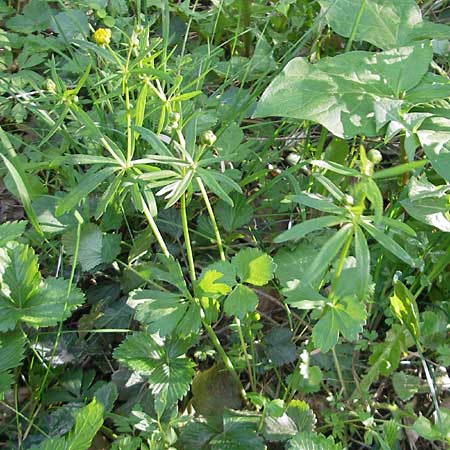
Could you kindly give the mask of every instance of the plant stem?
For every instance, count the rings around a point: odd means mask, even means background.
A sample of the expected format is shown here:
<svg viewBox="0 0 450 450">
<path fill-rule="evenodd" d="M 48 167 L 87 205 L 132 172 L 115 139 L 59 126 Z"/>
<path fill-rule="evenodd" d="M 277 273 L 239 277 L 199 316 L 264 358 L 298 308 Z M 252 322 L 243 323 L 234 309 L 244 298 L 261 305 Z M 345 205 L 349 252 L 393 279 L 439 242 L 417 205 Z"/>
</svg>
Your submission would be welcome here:
<svg viewBox="0 0 450 450">
<path fill-rule="evenodd" d="M 239 387 L 240 394 L 246 406 L 248 405 L 248 399 L 246 393 L 239 376 L 234 367 L 232 362 L 223 348 L 218 338 L 210 324 L 202 316 L 202 323 L 208 334 L 208 335 L 222 360 L 225 366 Z M 203 309 L 202 313 L 204 317 Z"/>
<path fill-rule="evenodd" d="M 348 395 L 344 379 L 342 373 L 342 372 L 336 352 L 335 347 L 332 347 L 332 353 L 335 366 L 337 373 L 342 389 L 342 390 L 345 397 L 346 399 Z"/>
<path fill-rule="evenodd" d="M 345 48 L 345 52 L 351 51 L 350 50 L 353 42 L 356 35 L 357 29 L 359 25 L 366 4 L 366 0 L 362 0 L 359 10 L 355 19 L 351 33 L 351 34 Z"/>
<path fill-rule="evenodd" d="M 244 48 L 245 56 L 248 57 L 251 55 L 251 47 L 252 37 L 250 33 L 251 15 L 251 0 L 241 0 L 241 17 L 242 23 L 244 30 Z"/>
<path fill-rule="evenodd" d="M 186 207 L 186 195 L 184 192 L 180 199 L 181 207 L 180 206 L 181 212 L 181 217 L 183 233 L 184 237 L 187 256 L 191 280 L 193 283 L 196 279 L 195 267 L 194 262 L 192 248 L 188 226 L 187 214 Z"/>
<path fill-rule="evenodd" d="M 153 218 L 145 200 L 141 192 L 140 196 L 141 202 L 143 209 L 144 214 L 153 233 L 163 253 L 166 257 L 170 257 L 170 253 L 160 232 Z"/>
<path fill-rule="evenodd" d="M 196 180 L 200 188 L 202 196 L 206 206 L 213 228 L 221 260 L 226 262 L 226 259 L 224 251 L 221 237 L 213 209 L 209 200 L 208 194 L 200 177 L 198 176 Z M 240 342 L 241 348 L 243 352 L 246 363 L 250 383 L 252 390 L 256 392 L 256 387 L 249 355 L 247 351 L 247 346 L 244 337 L 241 324 L 239 318 L 235 317 L 234 321 L 237 328 Z"/>
<path fill-rule="evenodd" d="M 222 241 L 213 210 L 203 183 L 200 177 L 197 177 L 196 180 L 200 188 L 202 196 L 206 206 L 212 225 L 221 260 L 224 261 L 226 260 L 224 251 Z"/>
</svg>

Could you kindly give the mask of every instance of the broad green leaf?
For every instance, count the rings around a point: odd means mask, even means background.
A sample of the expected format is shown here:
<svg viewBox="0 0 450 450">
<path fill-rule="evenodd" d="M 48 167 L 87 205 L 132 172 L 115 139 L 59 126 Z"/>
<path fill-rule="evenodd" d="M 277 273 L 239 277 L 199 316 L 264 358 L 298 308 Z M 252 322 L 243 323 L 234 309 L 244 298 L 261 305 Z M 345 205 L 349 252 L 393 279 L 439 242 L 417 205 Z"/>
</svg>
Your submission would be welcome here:
<svg viewBox="0 0 450 450">
<path fill-rule="evenodd" d="M 225 410 L 223 422 L 223 431 L 212 439 L 210 443 L 211 450 L 264 450 L 265 446 L 262 438 L 258 436 L 256 431 L 257 423 L 257 417 L 253 417 L 249 415 L 240 415 L 236 412 Z"/>
<path fill-rule="evenodd" d="M 394 295 L 390 297 L 391 310 L 392 310 L 395 316 L 406 328 L 410 333 L 417 344 L 420 338 L 419 313 L 416 302 L 413 296 L 403 283 L 397 281 L 394 286 Z"/>
<path fill-rule="evenodd" d="M 355 39 L 366 41 L 382 49 L 387 49 L 411 44 L 416 40 L 440 38 L 445 39 L 450 38 L 450 27 L 423 21 L 420 9 L 415 0 L 370 0 L 365 3 L 356 32 Z M 364 0 L 318 0 L 325 13 L 326 20 L 337 33 L 345 37 L 350 37 L 362 4 Z"/>
<path fill-rule="evenodd" d="M 284 412 L 280 417 L 275 417 L 268 415 L 264 418 L 263 434 L 266 440 L 272 442 L 281 442 L 285 441 L 296 434 L 298 430 L 293 420 Z"/>
<path fill-rule="evenodd" d="M 0 334 L 0 373 L 13 369 L 19 365 L 22 360 L 24 356 L 25 346 L 25 337 L 19 332 L 11 332 L 9 333 L 4 333 Z"/>
<path fill-rule="evenodd" d="M 355 249 L 356 263 L 358 272 L 358 276 L 356 282 L 357 287 L 356 290 L 359 299 L 362 301 L 366 299 L 369 290 L 370 274 L 370 253 L 368 245 L 364 234 L 359 226 L 355 226 Z"/>
<path fill-rule="evenodd" d="M 25 305 L 27 301 L 38 289 L 41 281 L 41 277 L 38 266 L 38 261 L 33 249 L 27 245 L 21 244 L 14 244 L 7 249 L 7 259 L 3 260 L 0 268 L 0 272 L 3 272 L 1 281 L 2 285 L 2 290 L 19 308 Z"/>
<path fill-rule="evenodd" d="M 199 288 L 206 294 L 219 295 L 227 295 L 231 290 L 231 288 L 227 283 L 219 282 L 223 277 L 225 275 L 220 272 L 213 270 L 208 270 L 204 272 L 198 284 Z"/>
<path fill-rule="evenodd" d="M 91 403 L 77 411 L 75 417 L 75 426 L 65 438 L 46 439 L 38 446 L 32 446 L 30 450 L 87 450 L 91 447 L 91 443 L 103 424 L 103 406 L 94 399 Z"/>
<path fill-rule="evenodd" d="M 441 440 L 446 442 L 447 444 L 450 443 L 450 409 L 442 407 L 440 410 L 440 418 L 442 425 L 442 430 L 440 425 L 437 420 L 436 423 L 433 423 L 428 419 L 420 414 L 419 418 L 413 423 L 413 430 L 418 434 L 425 439 L 430 441 Z"/>
<path fill-rule="evenodd" d="M 449 78 L 431 73 L 427 73 L 417 86 L 410 90 L 405 97 L 406 101 L 412 104 L 427 103 L 435 100 L 448 98 L 450 96 L 449 92 L 450 88 L 450 82 Z M 423 118 L 424 118 L 428 115 L 426 113 L 417 117 L 419 125 Z"/>
<path fill-rule="evenodd" d="M 313 432 L 317 419 L 314 413 L 306 402 L 301 400 L 293 400 L 290 401 L 286 410 L 289 417 L 293 420 L 296 425 L 299 432 Z M 308 372 L 303 375 L 307 376 Z"/>
<path fill-rule="evenodd" d="M 178 337 L 176 341 L 164 340 L 157 336 L 142 332 L 137 332 L 132 335 L 128 336 L 114 352 L 114 356 L 117 360 L 146 377 L 149 382 L 151 390 L 155 397 L 155 408 L 158 414 L 162 414 L 165 409 L 173 405 L 185 395 L 189 389 L 194 373 L 194 363 L 185 355 L 186 343 Z"/>
<path fill-rule="evenodd" d="M 236 316 L 242 320 L 248 312 L 253 312 L 258 304 L 258 298 L 256 294 L 253 290 L 246 286 L 239 283 L 228 296 L 224 303 L 224 312 L 231 316 Z"/>
<path fill-rule="evenodd" d="M 30 190 L 26 180 L 26 176 L 21 169 L 20 165 L 7 159 L 4 155 L 0 153 L 0 157 L 2 158 L 5 165 L 14 182 L 18 194 L 30 222 L 38 233 L 42 236 L 42 231 L 39 224 L 34 210 L 31 203 Z"/>
<path fill-rule="evenodd" d="M 427 158 L 431 163 L 434 170 L 448 182 L 450 182 L 450 132 L 425 130 L 419 130 L 417 134 L 424 150 Z"/>
<path fill-rule="evenodd" d="M 35 328 L 53 326 L 70 317 L 74 309 L 84 303 L 84 296 L 81 290 L 75 287 L 72 287 L 69 295 L 67 296 L 69 281 L 61 278 L 47 278 L 36 293 L 32 296 L 20 310 L 20 320 Z"/>
<path fill-rule="evenodd" d="M 231 194 L 230 197 L 233 202 L 233 206 L 223 200 L 220 200 L 215 207 L 216 218 L 219 225 L 223 227 L 228 232 L 232 232 L 249 223 L 253 216 L 254 211 L 252 206 L 248 204 L 245 196 L 240 194 Z"/>
<path fill-rule="evenodd" d="M 406 401 L 410 400 L 413 396 L 419 392 L 421 385 L 420 379 L 416 376 L 410 375 L 404 372 L 395 372 L 392 378 L 392 382 L 394 390 L 397 395 L 402 401 Z"/>
<path fill-rule="evenodd" d="M 185 336 L 198 330 L 200 326 L 200 313 L 197 306 L 176 294 L 159 291 L 147 290 L 139 290 L 132 293 L 127 303 L 136 309 L 135 319 L 147 326 L 147 332 L 152 333 L 158 332 L 163 337 L 169 335 L 175 332 L 179 335 Z M 185 318 L 189 318 L 187 324 Z"/>
<path fill-rule="evenodd" d="M 322 230 L 323 228 L 335 226 L 339 224 L 344 220 L 342 217 L 330 216 L 324 216 L 322 217 L 314 218 L 293 226 L 293 227 L 277 236 L 274 240 L 275 243 L 280 243 L 292 240 L 298 240 L 311 233 L 315 231 Z"/>
<path fill-rule="evenodd" d="M 232 258 L 232 264 L 236 269 L 237 275 L 242 283 L 248 283 L 257 286 L 262 286 L 268 283 L 273 278 L 273 274 L 276 267 L 271 257 L 258 249 L 254 248 L 249 248 L 240 251 L 239 253 Z"/>
<path fill-rule="evenodd" d="M 20 237 L 24 234 L 27 223 L 26 221 L 15 221 L 11 222 L 6 222 L 0 225 L 0 247 L 11 241 L 15 240 Z"/>
<path fill-rule="evenodd" d="M 416 266 L 415 260 L 395 241 L 390 236 L 379 229 L 372 224 L 368 222 L 363 222 L 362 225 L 369 234 L 381 244 L 381 245 L 395 256 L 403 261 L 412 267 Z"/>
<path fill-rule="evenodd" d="M 290 440 L 287 445 L 286 450 L 343 450 L 342 444 L 336 444 L 332 437 L 327 438 L 321 434 L 303 432 L 299 433 Z"/>
<path fill-rule="evenodd" d="M 342 247 L 353 231 L 352 225 L 346 224 L 329 239 L 323 246 L 320 251 L 310 265 L 304 275 L 303 279 L 308 281 L 312 285 L 319 280 L 332 262 Z"/>
<path fill-rule="evenodd" d="M 120 235 L 108 234 L 103 234 L 100 228 L 96 224 L 88 223 L 82 227 L 81 232 L 77 260 L 81 265 L 83 271 L 89 271 L 102 264 L 108 264 L 112 262 L 119 253 L 121 240 Z M 65 250 L 69 255 L 74 256 L 76 244 L 76 237 L 74 231 L 72 230 L 63 236 L 63 242 Z"/>
<path fill-rule="evenodd" d="M 275 327 L 266 333 L 262 341 L 264 352 L 270 363 L 276 367 L 280 367 L 286 364 L 294 362 L 297 358 L 296 347 L 292 340 L 293 336 L 290 329 L 283 327 Z"/>
<path fill-rule="evenodd" d="M 23 9 L 22 14 L 17 14 L 7 20 L 6 25 L 10 30 L 25 34 L 29 34 L 50 28 L 51 24 L 51 10 L 46 0 L 32 0 L 26 4 Z"/>
<path fill-rule="evenodd" d="M 364 304 L 355 298 L 351 297 L 347 297 L 337 301 L 333 305 L 328 305 L 318 323 L 314 326 L 312 335 L 315 345 L 324 353 L 328 352 L 334 346 L 338 343 L 339 334 L 343 335 L 347 340 L 352 341 L 356 339 L 358 335 L 362 331 L 367 315 Z"/>
<path fill-rule="evenodd" d="M 63 197 L 56 209 L 56 213 L 58 216 L 70 211 L 77 206 L 79 202 L 86 199 L 91 192 L 95 190 L 98 186 L 115 172 L 119 167 L 106 167 L 99 170 L 95 167 L 93 167 L 84 174 L 75 187 L 73 187 L 67 195 Z"/>
<path fill-rule="evenodd" d="M 220 364 L 214 364 L 211 368 L 198 372 L 195 376 L 192 383 L 192 403 L 197 414 L 201 414 L 209 420 L 213 419 L 214 423 L 218 419 L 222 422 L 224 409 L 239 409 L 243 406 L 239 386 L 228 370 Z"/>
<path fill-rule="evenodd" d="M 314 193 L 305 192 L 304 192 L 286 197 L 288 201 L 295 202 L 318 210 L 323 212 L 337 214 L 341 214 L 342 210 L 339 206 L 335 205 L 330 198 Z"/>
<path fill-rule="evenodd" d="M 256 109 L 255 117 L 276 116 L 287 117 L 318 122 L 337 136 L 348 138 L 363 134 L 370 136 L 377 135 L 374 103 L 381 99 L 394 100 L 401 100 L 403 92 L 415 88 L 427 71 L 433 55 L 431 44 L 421 43 L 414 46 L 398 48 L 385 52 L 376 53 L 362 52 L 351 52 L 331 58 L 324 58 L 315 64 L 311 64 L 304 58 L 296 58 L 289 62 L 281 74 L 276 77 L 263 94 Z"/>
<path fill-rule="evenodd" d="M 422 200 L 413 201 L 409 199 L 402 200 L 400 203 L 409 215 L 422 222 L 438 229 L 444 232 L 450 232 L 450 221 L 448 217 L 448 213 L 450 208 L 449 201 L 445 198 L 426 198 Z"/>
</svg>

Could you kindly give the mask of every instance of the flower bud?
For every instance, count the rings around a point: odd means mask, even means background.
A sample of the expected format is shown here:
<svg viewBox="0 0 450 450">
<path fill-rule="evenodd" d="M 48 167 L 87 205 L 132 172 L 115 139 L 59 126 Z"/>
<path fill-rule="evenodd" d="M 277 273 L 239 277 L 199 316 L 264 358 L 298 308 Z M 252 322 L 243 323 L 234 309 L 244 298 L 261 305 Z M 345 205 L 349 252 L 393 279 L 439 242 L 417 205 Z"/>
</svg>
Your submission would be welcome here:
<svg viewBox="0 0 450 450">
<path fill-rule="evenodd" d="M 383 158 L 381 153 L 380 151 L 376 149 L 373 149 L 369 151 L 367 155 L 368 159 L 374 164 L 377 164 L 381 162 Z"/>
<path fill-rule="evenodd" d="M 45 83 L 45 89 L 49 92 L 53 94 L 57 93 L 56 92 L 56 86 L 55 82 L 51 79 L 47 79 Z"/>
<path fill-rule="evenodd" d="M 200 137 L 200 142 L 205 145 L 210 146 L 214 145 L 215 141 L 216 143 L 217 138 L 213 131 L 212 130 L 208 130 L 204 132 L 203 132 Z"/>
</svg>

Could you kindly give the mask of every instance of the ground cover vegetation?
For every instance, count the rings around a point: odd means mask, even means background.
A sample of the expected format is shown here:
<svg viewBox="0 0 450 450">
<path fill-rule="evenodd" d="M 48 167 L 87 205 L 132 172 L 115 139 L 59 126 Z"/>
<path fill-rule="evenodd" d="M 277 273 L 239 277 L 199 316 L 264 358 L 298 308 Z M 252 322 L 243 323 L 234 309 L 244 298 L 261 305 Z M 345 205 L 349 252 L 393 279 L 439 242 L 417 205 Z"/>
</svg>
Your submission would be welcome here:
<svg viewBox="0 0 450 450">
<path fill-rule="evenodd" d="M 283 0 L 272 2 L 240 0 L 186 1 L 146 0 L 1 0 L 0 5 L 0 215 L 0 448 L 40 450 L 135 449 L 232 450 L 445 449 L 450 442 L 449 318 L 450 314 L 450 85 L 449 76 L 450 2 L 446 0 Z"/>
</svg>

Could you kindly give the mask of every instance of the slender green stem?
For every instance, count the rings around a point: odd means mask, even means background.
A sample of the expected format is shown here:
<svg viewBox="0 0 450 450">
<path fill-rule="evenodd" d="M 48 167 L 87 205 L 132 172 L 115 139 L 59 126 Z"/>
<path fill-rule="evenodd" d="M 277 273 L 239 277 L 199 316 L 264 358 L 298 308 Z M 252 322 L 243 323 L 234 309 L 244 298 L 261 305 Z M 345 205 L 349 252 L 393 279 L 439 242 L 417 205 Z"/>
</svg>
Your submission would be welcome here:
<svg viewBox="0 0 450 450">
<path fill-rule="evenodd" d="M 213 209 L 209 200 L 209 198 L 203 183 L 200 177 L 197 177 L 197 182 L 200 188 L 202 196 L 206 206 L 213 228 L 221 260 L 224 261 L 226 260 L 221 237 Z M 252 366 L 249 355 L 247 351 L 247 345 L 243 334 L 241 322 L 236 316 L 234 320 L 237 329 L 241 347 L 246 363 L 250 383 L 252 390 L 256 392 L 256 386 L 252 370 Z"/>
<path fill-rule="evenodd" d="M 350 247 L 353 238 L 353 234 L 350 234 L 345 243 L 341 253 L 335 273 L 333 278 L 331 290 L 332 294 L 334 292 L 336 285 L 337 282 L 342 272 L 346 257 Z"/>
<path fill-rule="evenodd" d="M 225 261 L 225 255 L 223 247 L 222 241 L 213 210 L 203 183 L 200 177 L 197 177 L 196 180 L 200 188 L 202 196 L 206 206 L 213 228 L 214 233 L 219 251 L 220 257 L 222 261 Z"/>
<path fill-rule="evenodd" d="M 347 398 L 348 395 L 345 382 L 343 377 L 342 372 L 336 352 L 335 347 L 332 347 L 332 353 L 335 366 L 337 373 L 342 389 L 344 396 Z"/>
<path fill-rule="evenodd" d="M 143 209 L 144 214 L 153 233 L 163 253 L 166 257 L 170 257 L 170 253 L 160 232 L 155 222 L 144 198 L 142 194 L 140 194 L 141 202 Z"/>
<path fill-rule="evenodd" d="M 186 195 L 184 192 L 180 199 L 181 207 L 181 217 L 183 233 L 184 237 L 187 256 L 191 281 L 194 282 L 196 278 L 195 267 L 194 263 L 193 254 L 188 225 L 186 206 Z"/>
<path fill-rule="evenodd" d="M 351 33 L 345 49 L 345 53 L 346 52 L 350 51 L 351 47 L 356 35 L 357 29 L 361 20 L 362 15 L 365 8 L 366 2 L 366 0 L 362 0 L 359 10 L 355 19 Z"/>
<path fill-rule="evenodd" d="M 239 376 L 234 367 L 230 359 L 221 344 L 218 338 L 210 324 L 203 317 L 202 321 L 203 325 L 207 332 L 209 337 L 227 369 L 237 384 L 239 388 L 240 394 L 247 407 L 248 404 L 248 399 L 246 393 Z M 204 313 L 202 309 L 202 311 L 204 317 Z"/>
</svg>

